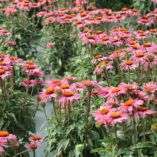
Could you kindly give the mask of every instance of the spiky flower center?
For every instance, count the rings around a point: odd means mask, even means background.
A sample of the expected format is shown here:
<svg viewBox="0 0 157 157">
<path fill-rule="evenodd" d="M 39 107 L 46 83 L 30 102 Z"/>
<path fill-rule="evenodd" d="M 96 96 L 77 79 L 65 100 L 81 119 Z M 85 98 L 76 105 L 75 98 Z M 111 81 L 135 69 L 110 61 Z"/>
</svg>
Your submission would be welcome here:
<svg viewBox="0 0 157 157">
<path fill-rule="evenodd" d="M 5 137 L 9 136 L 9 132 L 5 131 L 0 131 L 0 137 Z"/>
<path fill-rule="evenodd" d="M 101 109 L 100 108 L 100 113 L 103 115 L 107 114 L 109 111 L 109 109 L 105 107 Z"/>
<path fill-rule="evenodd" d="M 69 88 L 69 84 L 61 84 L 61 88 L 64 89 L 68 89 Z"/>
<path fill-rule="evenodd" d="M 117 88 L 112 89 L 112 93 L 118 93 L 121 89 L 119 87 L 115 87 Z"/>
<path fill-rule="evenodd" d="M 130 99 L 124 102 L 125 107 L 126 106 L 132 106 L 134 102 L 134 100 Z"/>
<path fill-rule="evenodd" d="M 46 88 L 45 92 L 46 94 L 50 94 L 54 93 L 54 88 L 53 87 L 50 87 Z"/>
<path fill-rule="evenodd" d="M 6 74 L 4 73 L 6 72 L 5 69 L 0 69 L 0 75 Z"/>
<path fill-rule="evenodd" d="M 63 94 L 65 97 L 70 97 L 74 95 L 74 93 L 70 90 L 66 91 L 64 91 Z"/>
<path fill-rule="evenodd" d="M 131 65 L 133 64 L 133 61 L 128 60 L 124 62 L 126 63 L 125 64 L 130 66 Z"/>
<path fill-rule="evenodd" d="M 115 112 L 111 113 L 110 117 L 114 119 L 120 118 L 121 116 L 122 115 L 118 112 Z"/>
</svg>

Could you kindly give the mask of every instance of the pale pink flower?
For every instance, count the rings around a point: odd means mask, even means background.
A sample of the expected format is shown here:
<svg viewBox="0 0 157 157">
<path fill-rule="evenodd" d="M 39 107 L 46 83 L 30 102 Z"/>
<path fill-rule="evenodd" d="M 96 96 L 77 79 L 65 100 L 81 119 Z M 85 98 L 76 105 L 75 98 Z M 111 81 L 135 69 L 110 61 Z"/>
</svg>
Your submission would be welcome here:
<svg viewBox="0 0 157 157">
<path fill-rule="evenodd" d="M 139 50 L 140 51 L 135 52 L 130 59 L 133 60 L 134 60 L 135 63 L 142 64 L 144 60 L 145 54 L 145 53 Z"/>
<path fill-rule="evenodd" d="M 138 84 L 134 82 L 135 83 L 127 83 L 121 82 L 123 83 L 120 83 L 119 87 L 124 90 L 128 92 L 130 92 L 134 90 L 137 90 L 138 88 Z"/>
<path fill-rule="evenodd" d="M 61 80 L 57 79 L 53 80 L 46 80 L 45 82 L 46 86 L 51 87 L 60 87 L 61 83 L 62 84 Z"/>
<path fill-rule="evenodd" d="M 49 17 L 45 19 L 44 22 L 45 25 L 48 25 L 55 22 L 57 20 L 53 17 Z"/>
<path fill-rule="evenodd" d="M 153 82 L 150 82 L 146 83 L 142 85 L 142 89 L 145 93 L 149 95 L 154 94 L 157 90 L 157 83 Z"/>
<path fill-rule="evenodd" d="M 98 124 L 105 125 L 106 124 L 107 126 L 108 123 L 107 118 L 108 120 L 108 115 L 110 108 L 111 107 L 106 107 L 105 106 L 101 107 L 101 108 L 96 110 L 93 114 L 95 120 Z"/>
<path fill-rule="evenodd" d="M 144 25 L 149 26 L 153 23 L 153 19 L 147 16 L 143 16 L 138 19 L 138 23 Z"/>
<path fill-rule="evenodd" d="M 104 45 L 111 44 L 110 38 L 106 35 L 103 36 L 99 39 L 99 43 Z"/>
<path fill-rule="evenodd" d="M 0 68 L 0 77 L 1 79 L 5 79 L 7 77 L 11 75 L 10 71 L 7 70 L 3 68 Z"/>
<path fill-rule="evenodd" d="M 46 11 L 42 11 L 37 13 L 37 17 L 43 17 L 47 15 L 47 12 Z"/>
<path fill-rule="evenodd" d="M 103 61 L 101 62 L 97 65 L 95 71 L 94 69 L 94 74 L 100 75 L 100 74 L 104 73 L 105 68 L 107 70 L 108 70 L 113 68 L 112 63 L 111 61 Z"/>
<path fill-rule="evenodd" d="M 76 92 L 71 90 L 72 89 L 66 89 L 68 90 L 64 90 L 62 93 L 61 97 L 59 99 L 59 103 L 63 105 L 63 106 L 66 105 L 70 104 L 76 101 L 80 100 L 81 96 L 77 93 Z"/>
<path fill-rule="evenodd" d="M 121 104 L 123 105 L 120 106 L 120 110 L 126 112 L 124 111 L 128 112 L 127 111 L 131 112 L 135 110 L 137 107 L 142 106 L 144 102 L 142 100 L 134 99 L 130 99 L 128 100 Z"/>
<path fill-rule="evenodd" d="M 9 46 L 16 46 L 16 42 L 14 41 L 6 41 L 5 44 Z"/>
<path fill-rule="evenodd" d="M 37 71 L 39 71 L 39 66 L 38 65 L 33 63 L 29 63 L 25 62 L 23 66 L 23 71 L 27 72 L 29 74 L 30 73 L 31 74 Z"/>
<path fill-rule="evenodd" d="M 34 80 L 29 80 L 28 78 L 24 78 L 21 83 L 21 85 L 27 88 L 30 87 L 28 88 L 33 87 L 36 85 L 36 81 Z"/>
<path fill-rule="evenodd" d="M 157 0 L 151 0 L 152 2 L 157 3 Z"/>
<path fill-rule="evenodd" d="M 117 111 L 116 109 L 112 109 L 108 115 L 107 122 L 112 126 L 116 124 L 120 124 L 124 122 L 128 119 L 128 115 L 125 113 L 120 112 L 122 111 Z"/>
<path fill-rule="evenodd" d="M 47 48 L 52 49 L 50 48 L 54 48 L 55 44 L 55 42 L 50 42 L 47 44 Z"/>
<path fill-rule="evenodd" d="M 84 85 L 80 82 L 76 82 L 72 84 L 71 87 L 72 90 L 83 91 L 85 89 Z"/>
<path fill-rule="evenodd" d="M 53 87 L 48 87 L 44 89 L 41 93 L 42 94 L 40 94 L 43 99 L 43 100 L 47 101 L 48 99 L 55 98 L 57 96 L 55 92 L 55 88 Z"/>
<path fill-rule="evenodd" d="M 1 28 L 0 29 L 0 36 L 7 36 L 11 34 L 10 32 L 5 29 Z"/>
<path fill-rule="evenodd" d="M 138 66 L 135 62 L 134 62 L 131 60 L 124 60 L 123 62 L 122 60 L 121 67 L 123 70 L 130 70 L 128 69 L 133 70 Z"/>
<path fill-rule="evenodd" d="M 145 68 L 151 68 L 155 66 L 156 64 L 157 66 L 157 56 L 151 53 L 147 53 L 144 58 L 143 64 Z"/>
<path fill-rule="evenodd" d="M 12 15 L 17 12 L 17 11 L 13 5 L 9 5 L 11 6 L 7 6 L 5 10 L 6 17 L 7 16 L 8 16 Z"/>
<path fill-rule="evenodd" d="M 124 43 L 119 37 L 115 36 L 116 37 L 110 37 L 110 40 L 111 44 L 115 45 L 116 46 L 120 46 L 124 44 Z"/>
<path fill-rule="evenodd" d="M 112 86 L 108 88 L 108 93 L 103 96 L 109 100 L 111 100 L 120 95 L 125 94 L 126 94 L 126 89 L 124 88 L 120 88 L 120 86 L 116 87 L 112 87 Z"/>
<path fill-rule="evenodd" d="M 135 116 L 139 116 L 143 118 L 150 115 L 154 115 L 156 112 L 156 111 L 146 108 L 148 107 L 140 106 L 139 108 L 138 106 L 135 112 Z"/>
<path fill-rule="evenodd" d="M 116 50 L 108 57 L 113 60 L 116 59 L 120 59 L 120 58 L 125 56 L 126 54 L 127 53 L 119 50 Z"/>
</svg>

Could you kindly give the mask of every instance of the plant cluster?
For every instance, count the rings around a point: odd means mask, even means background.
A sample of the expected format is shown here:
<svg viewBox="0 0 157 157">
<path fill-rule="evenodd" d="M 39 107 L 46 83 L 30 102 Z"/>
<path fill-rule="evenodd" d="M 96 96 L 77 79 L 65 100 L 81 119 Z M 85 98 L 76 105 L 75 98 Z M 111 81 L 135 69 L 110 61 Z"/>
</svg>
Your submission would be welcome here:
<svg viewBox="0 0 157 157">
<path fill-rule="evenodd" d="M 1 46 L 0 61 L 0 97 L 2 101 L 0 103 L 0 112 L 3 113 L 0 118 L 0 157 L 14 156 L 29 156 L 29 150 L 36 156 L 35 151 L 43 141 L 47 142 L 45 157 L 49 154 L 55 157 L 128 157 L 142 157 L 146 156 L 157 157 L 156 145 L 157 147 L 157 123 L 156 119 L 157 113 L 157 48 L 156 40 L 157 32 L 156 27 L 157 17 L 156 0 L 149 1 L 149 6 L 146 11 L 142 7 L 138 9 L 126 8 L 97 8 L 100 2 L 83 0 L 57 2 L 57 0 L 40 0 L 36 2 L 32 2 L 27 0 L 10 2 L 6 0 L 2 0 L 1 18 L 2 23 L 0 28 Z M 39 108 L 43 111 L 46 119 L 47 126 L 46 130 L 48 135 L 44 138 L 35 134 L 34 116 Z M 47 117 L 46 110 L 47 105 L 53 105 L 52 115 Z M 50 74 L 57 74 L 64 75 L 64 79 L 51 79 Z M 140 6 L 140 2 L 135 1 L 134 6 Z M 35 56 L 40 64 L 35 64 Z"/>
</svg>

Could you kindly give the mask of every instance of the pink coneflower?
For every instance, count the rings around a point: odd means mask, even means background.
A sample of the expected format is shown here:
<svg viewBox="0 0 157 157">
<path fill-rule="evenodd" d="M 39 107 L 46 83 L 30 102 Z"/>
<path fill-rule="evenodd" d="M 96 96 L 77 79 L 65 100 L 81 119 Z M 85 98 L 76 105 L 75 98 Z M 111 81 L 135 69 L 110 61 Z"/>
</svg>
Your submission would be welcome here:
<svg viewBox="0 0 157 157">
<path fill-rule="evenodd" d="M 120 110 L 125 111 L 123 112 L 127 111 L 131 112 L 138 107 L 143 105 L 143 101 L 142 100 L 134 99 L 130 99 L 128 100 L 121 104 L 123 105 L 120 107 Z"/>
<path fill-rule="evenodd" d="M 137 67 L 137 64 L 131 60 L 124 60 L 123 62 L 122 60 L 121 67 L 123 70 L 130 70 L 128 69 L 133 70 Z"/>
<path fill-rule="evenodd" d="M 10 66 L 10 62 L 11 61 L 7 60 L 7 58 L 2 61 L 0 61 L 0 68 L 8 69 Z"/>
<path fill-rule="evenodd" d="M 0 78 L 5 79 L 6 77 L 11 75 L 11 73 L 7 70 L 3 68 L 0 68 Z"/>
<path fill-rule="evenodd" d="M 88 89 L 91 88 L 95 88 L 99 89 L 100 87 L 99 83 L 95 81 L 89 80 L 85 80 L 83 81 L 82 82 L 82 83 L 84 86 L 85 87 Z"/>
<path fill-rule="evenodd" d="M 29 141 L 32 142 L 42 142 L 43 141 L 43 137 L 38 135 L 34 135 L 34 136 L 29 137 Z"/>
<path fill-rule="evenodd" d="M 150 29 L 149 31 L 148 29 L 148 34 L 155 35 L 157 35 L 157 30 L 155 29 Z"/>
<path fill-rule="evenodd" d="M 50 48 L 54 48 L 55 44 L 55 42 L 50 42 L 47 44 L 47 48 L 52 49 Z"/>
<path fill-rule="evenodd" d="M 132 61 L 133 59 L 136 63 L 140 64 L 138 63 L 143 63 L 144 58 L 145 54 L 145 53 L 141 51 L 137 51 L 136 54 L 135 52 L 131 58 Z"/>
<path fill-rule="evenodd" d="M 96 41 L 96 36 L 91 34 L 88 34 L 88 35 L 82 38 L 83 42 L 86 44 L 93 43 L 93 45 Z"/>
<path fill-rule="evenodd" d="M 143 101 L 148 101 L 148 97 L 143 91 L 137 90 L 133 90 L 131 93 L 132 95 L 138 99 L 145 100 Z"/>
<path fill-rule="evenodd" d="M 97 123 L 101 125 L 104 124 L 108 124 L 107 119 L 108 119 L 108 115 L 110 108 L 108 107 L 101 107 L 100 109 L 96 110 L 93 114 L 94 118 Z"/>
<path fill-rule="evenodd" d="M 23 62 L 21 61 L 23 60 L 15 56 L 11 56 L 5 60 L 9 60 L 11 64 L 19 63 Z"/>
<path fill-rule="evenodd" d="M 144 47 L 142 47 L 145 51 L 150 52 L 156 52 L 157 48 L 157 45 L 153 43 L 149 42 L 145 42 L 145 44 L 144 42 L 142 46 Z"/>
<path fill-rule="evenodd" d="M 44 76 L 44 74 L 40 69 L 36 69 L 38 70 L 30 71 L 29 74 L 31 76 L 40 77 Z"/>
<path fill-rule="evenodd" d="M 57 20 L 53 17 L 49 17 L 45 19 L 44 22 L 45 25 L 48 25 L 55 22 Z"/>
<path fill-rule="evenodd" d="M 148 83 L 143 84 L 142 88 L 145 93 L 149 95 L 150 95 L 157 91 L 157 83 L 152 82 L 148 82 Z"/>
<path fill-rule="evenodd" d="M 0 131 L 0 139 L 5 139 L 3 140 L 11 141 L 12 140 L 13 141 L 17 139 L 15 135 L 8 133 L 10 132 L 4 131 Z"/>
<path fill-rule="evenodd" d="M 46 11 L 42 11 L 37 13 L 37 17 L 42 17 L 46 16 L 47 12 Z"/>
<path fill-rule="evenodd" d="M 71 89 L 74 90 L 79 91 L 83 91 L 85 87 L 84 86 L 81 82 L 76 82 L 72 84 L 71 85 Z"/>
<path fill-rule="evenodd" d="M 107 120 L 110 125 L 112 125 L 119 124 L 124 122 L 128 119 L 128 115 L 124 113 L 120 112 L 122 111 L 116 111 L 114 108 L 109 114 L 108 119 Z"/>
<path fill-rule="evenodd" d="M 0 36 L 7 36 L 11 34 L 10 32 L 5 29 L 1 28 L 0 29 Z"/>
<path fill-rule="evenodd" d="M 125 56 L 126 53 L 122 51 L 118 50 L 116 50 L 108 57 L 111 59 L 120 59 L 120 58 Z"/>
<path fill-rule="evenodd" d="M 152 2 L 157 3 L 157 0 L 151 0 Z"/>
<path fill-rule="evenodd" d="M 6 41 L 5 44 L 9 46 L 16 46 L 16 42 L 14 41 Z"/>
<path fill-rule="evenodd" d="M 102 61 L 107 59 L 108 58 L 99 54 L 95 56 L 94 56 L 92 60 L 92 63 L 94 63 Z"/>
<path fill-rule="evenodd" d="M 110 44 L 111 43 L 110 38 L 106 35 L 102 36 L 99 40 L 99 43 L 105 45 Z"/>
<path fill-rule="evenodd" d="M 140 45 L 136 43 L 134 44 L 132 46 L 132 43 L 128 49 L 128 52 L 133 52 L 134 53 L 138 50 L 140 49 Z"/>
<path fill-rule="evenodd" d="M 76 81 L 77 79 L 77 77 L 65 77 L 63 81 L 65 80 L 66 81 L 70 84 Z"/>
<path fill-rule="evenodd" d="M 31 150 L 34 150 L 38 148 L 39 147 L 39 143 L 32 142 L 32 143 L 26 145 L 27 148 Z"/>
<path fill-rule="evenodd" d="M 28 88 L 33 87 L 36 85 L 36 81 L 34 80 L 29 80 L 28 78 L 24 78 L 21 83 L 21 85 L 27 88 L 30 87 Z"/>
<path fill-rule="evenodd" d="M 46 80 L 45 82 L 46 86 L 52 87 L 50 86 L 55 87 L 60 87 L 61 83 L 62 84 L 61 80 L 57 79 L 53 80 Z"/>
<path fill-rule="evenodd" d="M 157 58 L 154 54 L 150 53 L 147 53 L 144 58 L 143 64 L 145 68 L 151 68 L 155 66 L 156 64 L 157 66 Z"/>
<path fill-rule="evenodd" d="M 148 107 L 142 106 L 139 107 L 138 106 L 135 112 L 135 116 L 139 116 L 143 118 L 149 115 L 153 115 L 157 112 L 156 111 L 148 109 Z"/>
<path fill-rule="evenodd" d="M 17 12 L 16 8 L 12 5 L 8 6 L 5 8 L 5 15 L 8 16 L 12 15 Z"/>
<path fill-rule="evenodd" d="M 131 92 L 131 91 L 139 89 L 138 88 L 138 84 L 136 83 L 127 83 L 121 82 L 123 83 L 120 83 L 119 87 L 127 91 L 127 92 Z"/>
<path fill-rule="evenodd" d="M 126 89 L 118 87 L 112 87 L 112 86 L 108 88 L 108 93 L 105 94 L 104 97 L 110 100 L 111 100 L 118 96 L 126 93 Z"/>
<path fill-rule="evenodd" d="M 144 25 L 148 26 L 152 24 L 153 23 L 153 19 L 147 16 L 143 16 L 138 19 L 138 23 Z"/>
<path fill-rule="evenodd" d="M 120 46 L 124 43 L 123 42 L 120 38 L 116 36 L 117 37 L 111 37 L 110 40 L 111 44 L 115 45 L 116 46 Z"/>
<path fill-rule="evenodd" d="M 108 70 L 113 68 L 111 62 L 107 61 L 103 61 L 101 62 L 97 65 L 95 70 L 94 71 L 95 74 L 99 75 L 103 73 L 105 69 Z"/>
<path fill-rule="evenodd" d="M 74 102 L 79 100 L 81 97 L 78 93 L 75 92 L 70 89 L 66 89 L 68 90 L 64 90 L 62 93 L 61 97 L 59 99 L 59 103 L 63 105 L 70 104 Z"/>
<path fill-rule="evenodd" d="M 33 63 L 34 62 L 25 62 L 24 65 L 23 70 L 28 73 L 33 73 L 39 70 L 38 65 Z"/>
<path fill-rule="evenodd" d="M 41 93 L 41 97 L 46 101 L 49 99 L 54 98 L 57 96 L 55 92 L 55 91 L 54 87 L 48 87 L 44 89 Z"/>
</svg>

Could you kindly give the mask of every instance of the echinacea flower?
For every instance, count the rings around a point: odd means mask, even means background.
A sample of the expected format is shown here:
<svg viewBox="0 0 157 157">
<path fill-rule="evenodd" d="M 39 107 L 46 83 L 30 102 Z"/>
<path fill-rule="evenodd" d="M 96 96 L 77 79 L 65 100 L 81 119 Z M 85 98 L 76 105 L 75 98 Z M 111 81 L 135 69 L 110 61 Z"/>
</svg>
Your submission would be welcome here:
<svg viewBox="0 0 157 157">
<path fill-rule="evenodd" d="M 153 115 L 157 112 L 153 110 L 152 110 L 147 107 L 143 106 L 140 106 L 139 108 L 138 106 L 135 112 L 135 116 L 139 116 L 143 118 L 150 115 Z"/>
<path fill-rule="evenodd" d="M 103 73 L 105 71 L 103 70 L 108 70 L 112 68 L 112 63 L 109 61 L 103 61 L 101 62 L 97 65 L 95 70 L 94 71 L 95 74 L 99 75 Z"/>
<path fill-rule="evenodd" d="M 128 100 L 121 104 L 123 105 L 120 107 L 120 110 L 125 111 L 123 112 L 127 111 L 131 112 L 137 108 L 138 107 L 143 105 L 143 101 L 142 100 L 134 99 L 130 99 Z"/>
<path fill-rule="evenodd" d="M 36 80 L 32 80 L 34 79 L 30 80 L 28 78 L 24 78 L 21 83 L 21 85 L 25 87 L 26 88 L 30 87 L 28 88 L 33 87 L 36 85 Z"/>
<path fill-rule="evenodd" d="M 6 77 L 11 75 L 11 73 L 7 70 L 3 68 L 0 68 L 0 78 L 5 79 Z"/>
<path fill-rule="evenodd" d="M 108 88 L 108 93 L 103 96 L 109 100 L 111 100 L 118 96 L 126 93 L 126 89 L 118 87 L 112 87 L 112 86 Z"/>
<path fill-rule="evenodd" d="M 107 119 L 108 123 L 112 126 L 118 124 L 120 124 L 124 122 L 128 119 L 128 115 L 125 113 L 123 113 L 119 111 L 114 110 L 112 111 L 108 114 L 108 118 Z"/>
<path fill-rule="evenodd" d="M 94 118 L 97 123 L 101 125 L 104 124 L 104 125 L 108 123 L 107 121 L 108 115 L 110 108 L 108 107 L 101 107 L 101 108 L 96 110 L 93 114 Z"/>
<path fill-rule="evenodd" d="M 149 95 L 153 94 L 156 90 L 157 92 L 157 83 L 152 82 L 148 82 L 148 83 L 143 84 L 142 88 L 145 93 Z"/>
<path fill-rule="evenodd" d="M 44 89 L 41 93 L 41 97 L 46 101 L 49 99 L 54 98 L 57 96 L 55 92 L 55 88 L 53 87 L 48 87 Z"/>
<path fill-rule="evenodd" d="M 63 105 L 67 105 L 79 100 L 81 97 L 79 94 L 74 91 L 71 90 L 71 89 L 67 89 L 63 91 L 61 97 L 59 99 L 59 103 Z"/>
<path fill-rule="evenodd" d="M 123 70 L 130 70 L 128 69 L 133 70 L 137 67 L 137 65 L 134 61 L 130 60 L 124 60 L 123 62 L 122 60 L 121 67 Z"/>
</svg>

